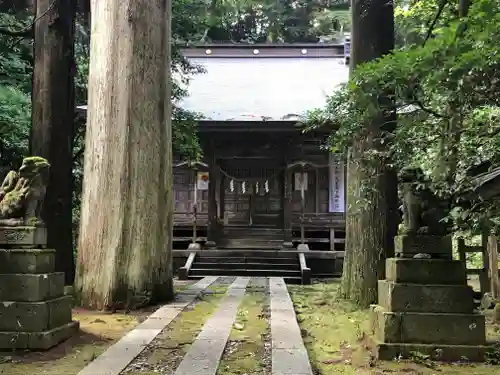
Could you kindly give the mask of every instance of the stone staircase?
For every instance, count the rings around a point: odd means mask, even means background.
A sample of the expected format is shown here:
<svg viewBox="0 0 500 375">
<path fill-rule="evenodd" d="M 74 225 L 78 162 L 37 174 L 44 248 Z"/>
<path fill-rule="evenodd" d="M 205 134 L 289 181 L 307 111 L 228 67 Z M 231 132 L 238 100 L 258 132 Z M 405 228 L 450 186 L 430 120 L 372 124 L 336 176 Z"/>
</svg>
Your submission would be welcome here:
<svg viewBox="0 0 500 375">
<path fill-rule="evenodd" d="M 189 266 L 187 277 L 196 279 L 208 276 L 242 276 L 255 277 L 259 276 L 264 277 L 282 277 L 289 283 L 302 283 L 302 273 L 298 253 L 291 251 L 255 250 L 247 250 L 239 249 L 237 250 L 207 250 L 196 253 L 192 262 Z"/>
</svg>

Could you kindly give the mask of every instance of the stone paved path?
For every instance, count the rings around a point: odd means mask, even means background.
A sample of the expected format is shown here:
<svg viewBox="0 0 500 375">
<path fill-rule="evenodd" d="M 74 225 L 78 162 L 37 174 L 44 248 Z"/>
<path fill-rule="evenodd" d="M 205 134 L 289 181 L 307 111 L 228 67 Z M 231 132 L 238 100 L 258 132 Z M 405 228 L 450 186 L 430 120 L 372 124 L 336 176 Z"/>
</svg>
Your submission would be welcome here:
<svg viewBox="0 0 500 375">
<path fill-rule="evenodd" d="M 272 277 L 270 280 L 271 332 L 272 344 L 272 375 L 311 375 L 313 374 L 306 349 L 303 342 L 300 329 L 296 319 L 295 311 L 285 283 L 283 279 Z"/>
<path fill-rule="evenodd" d="M 229 288 L 218 309 L 208 320 L 176 371 L 174 375 L 215 375 L 217 371 L 220 360 L 230 334 L 236 315 L 238 308 L 243 297 L 250 279 L 248 278 L 238 277 Z"/>
<path fill-rule="evenodd" d="M 160 308 L 141 324 L 109 348 L 100 356 L 78 373 L 78 375 L 119 375 L 135 357 L 139 355 L 150 342 L 187 306 L 194 301 L 196 297 L 218 279 L 218 277 L 207 277 L 190 286 L 179 294 L 177 299 L 173 302 Z"/>
<path fill-rule="evenodd" d="M 78 375 L 119 375 L 174 318 L 185 308 L 204 290 L 217 281 L 218 277 L 207 277 L 180 293 L 175 301 L 161 308 L 154 313 L 145 321 L 119 341 L 81 371 Z M 218 308 L 206 322 L 201 331 L 180 364 L 175 371 L 175 375 L 216 375 L 218 367 L 232 329 L 239 306 L 247 290 L 247 285 L 251 291 L 250 278 L 238 277 L 233 282 L 228 289 Z M 272 375 L 313 375 L 307 352 L 303 343 L 292 302 L 283 278 L 269 278 L 270 305 L 271 315 L 270 321 L 272 348 Z M 267 289 L 267 283 L 263 277 L 251 281 L 263 284 L 262 287 Z"/>
</svg>

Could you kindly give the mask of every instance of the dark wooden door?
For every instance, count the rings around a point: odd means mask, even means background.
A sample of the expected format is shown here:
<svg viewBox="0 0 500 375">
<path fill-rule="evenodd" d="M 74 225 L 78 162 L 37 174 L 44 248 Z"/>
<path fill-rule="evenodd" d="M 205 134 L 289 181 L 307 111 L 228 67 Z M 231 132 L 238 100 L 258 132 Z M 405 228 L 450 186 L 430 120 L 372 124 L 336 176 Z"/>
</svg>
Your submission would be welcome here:
<svg viewBox="0 0 500 375">
<path fill-rule="evenodd" d="M 275 160 L 259 159 L 235 159 L 221 165 L 222 170 L 226 173 L 224 193 L 225 223 L 228 225 L 240 225 L 263 226 L 282 227 L 282 203 L 281 196 L 282 184 L 280 180 L 280 169 L 275 164 Z"/>
<path fill-rule="evenodd" d="M 279 175 L 271 176 L 269 179 L 254 182 L 251 205 L 252 211 L 252 224 L 257 226 L 261 225 L 266 226 L 280 227 L 282 215 L 282 208 L 281 191 L 282 187 L 280 182 Z"/>
</svg>

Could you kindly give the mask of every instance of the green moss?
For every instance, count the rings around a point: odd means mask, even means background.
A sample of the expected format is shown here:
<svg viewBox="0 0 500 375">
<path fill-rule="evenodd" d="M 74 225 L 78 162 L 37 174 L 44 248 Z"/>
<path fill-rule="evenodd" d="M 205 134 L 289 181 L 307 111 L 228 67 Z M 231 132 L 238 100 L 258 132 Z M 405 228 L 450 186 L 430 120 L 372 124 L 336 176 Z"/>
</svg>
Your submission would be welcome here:
<svg viewBox="0 0 500 375">
<path fill-rule="evenodd" d="M 432 363 L 428 361 L 397 361 L 391 362 L 381 361 L 374 363 L 369 351 L 368 328 L 368 310 L 359 310 L 348 302 L 338 298 L 339 282 L 335 281 L 328 283 L 321 283 L 306 287 L 298 286 L 288 286 L 292 297 L 311 362 L 318 375 L 332 375 L 337 374 L 347 375 L 382 374 L 433 375 L 438 373 L 449 375 L 493 375 L 498 373 L 498 368 L 484 364 L 473 365 Z M 489 316 L 487 330 L 489 340 L 500 341 L 500 325 L 494 325 Z"/>
<path fill-rule="evenodd" d="M 138 320 L 133 316 L 125 314 L 109 314 L 97 313 L 79 309 L 73 312 L 73 319 L 80 321 L 80 330 L 77 335 L 47 351 L 41 352 L 24 352 L 11 354 L 4 353 L 0 354 L 0 375 L 30 375 L 34 374 L 57 375 L 75 375 L 89 363 L 105 351 L 108 347 L 138 325 Z"/>
<path fill-rule="evenodd" d="M 252 292 L 246 294 L 238 310 L 236 319 L 231 332 L 226 350 L 221 360 L 218 370 L 217 375 L 261 375 L 265 374 L 265 364 L 263 361 L 265 353 L 265 340 L 269 330 L 268 320 L 266 318 L 267 308 L 267 297 L 264 293 L 256 292 Z"/>
<path fill-rule="evenodd" d="M 25 157 L 23 160 L 23 162 L 35 164 L 49 164 L 47 159 L 37 156 L 28 156 L 30 157 Z"/>
<path fill-rule="evenodd" d="M 224 295 L 228 287 L 227 285 L 215 285 L 208 288 L 196 302 L 185 310 L 171 322 L 165 330 L 159 334 L 150 347 L 140 355 L 140 362 L 145 361 L 149 367 L 176 368 L 198 335 L 206 321 L 219 305 L 220 300 Z M 139 372 L 141 375 L 148 374 L 149 369 L 145 372 Z"/>
</svg>

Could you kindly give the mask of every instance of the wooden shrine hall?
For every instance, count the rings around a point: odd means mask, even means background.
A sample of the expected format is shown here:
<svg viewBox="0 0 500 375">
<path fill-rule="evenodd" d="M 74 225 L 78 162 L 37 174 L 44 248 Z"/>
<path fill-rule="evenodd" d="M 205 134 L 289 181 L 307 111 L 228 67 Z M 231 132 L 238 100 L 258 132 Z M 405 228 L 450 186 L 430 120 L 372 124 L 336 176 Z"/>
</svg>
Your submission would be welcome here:
<svg viewBox="0 0 500 375">
<path fill-rule="evenodd" d="M 174 154 L 174 227 L 173 231 L 174 265 L 181 277 L 199 277 L 211 274 L 240 274 L 248 271 L 254 276 L 281 276 L 307 282 L 309 266 L 315 276 L 330 276 L 341 272 L 341 265 L 323 260 L 343 258 L 345 238 L 345 167 L 343 159 L 321 148 L 328 134 L 304 132 L 299 124 L 309 110 L 325 107 L 327 96 L 348 80 L 348 68 L 345 64 L 344 45 L 321 44 L 263 45 L 197 45 L 181 51 L 191 63 L 202 67 L 204 72 L 192 76 L 187 87 L 188 94 L 179 105 L 184 109 L 199 113 L 203 117 L 199 122 L 199 139 L 203 149 L 203 159 L 194 165 Z M 309 251 L 301 252 L 305 244 Z"/>
<path fill-rule="evenodd" d="M 174 228 L 175 249 L 186 249 L 189 242 L 197 242 L 204 248 L 231 249 L 294 249 L 303 241 L 311 250 L 343 251 L 345 238 L 345 167 L 342 159 L 322 149 L 326 134 L 304 133 L 298 124 L 308 110 L 324 107 L 328 95 L 348 79 L 348 68 L 344 63 L 344 45 L 315 44 L 309 45 L 204 45 L 182 50 L 191 63 L 204 67 L 204 73 L 193 76 L 187 89 L 189 93 L 180 106 L 199 113 L 204 117 L 199 123 L 199 134 L 204 154 L 204 161 L 192 166 L 178 158 L 174 163 L 174 195 L 175 199 Z"/>
</svg>

